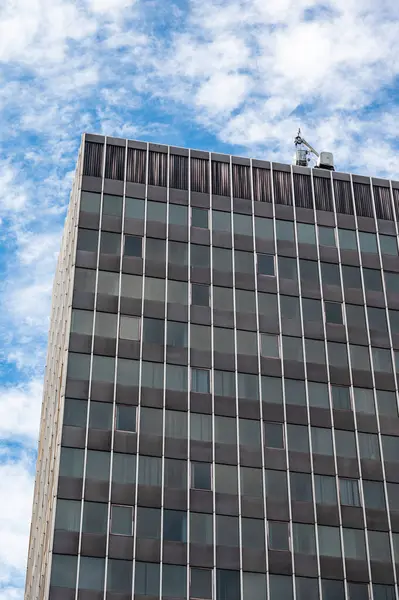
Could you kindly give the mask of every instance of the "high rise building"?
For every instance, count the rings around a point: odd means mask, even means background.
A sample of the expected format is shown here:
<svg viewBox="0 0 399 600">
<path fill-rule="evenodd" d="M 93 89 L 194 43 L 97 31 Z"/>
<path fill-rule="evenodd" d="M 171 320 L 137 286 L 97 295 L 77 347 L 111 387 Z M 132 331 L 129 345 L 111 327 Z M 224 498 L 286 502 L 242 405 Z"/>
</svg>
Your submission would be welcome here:
<svg viewBox="0 0 399 600">
<path fill-rule="evenodd" d="M 397 386 L 399 363 L 399 271 L 398 248 L 399 183 L 371 178 L 86 134 L 83 138 L 55 280 L 26 586 L 26 600 L 116 600 L 169 598 L 216 600 L 397 600 L 397 570 L 399 566 L 399 426 Z"/>
</svg>

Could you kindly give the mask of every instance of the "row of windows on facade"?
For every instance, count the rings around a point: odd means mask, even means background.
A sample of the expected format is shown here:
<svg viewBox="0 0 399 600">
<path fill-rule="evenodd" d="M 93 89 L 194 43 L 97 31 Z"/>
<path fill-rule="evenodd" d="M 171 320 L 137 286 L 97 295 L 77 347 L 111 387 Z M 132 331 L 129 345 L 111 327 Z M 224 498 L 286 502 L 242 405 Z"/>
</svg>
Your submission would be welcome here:
<svg viewBox="0 0 399 600">
<path fill-rule="evenodd" d="M 278 471 L 241 466 L 239 477 L 237 466 L 164 458 L 140 455 L 138 474 L 136 478 L 136 455 L 113 453 L 112 483 L 135 484 L 181 490 L 206 490 L 224 494 L 241 495 L 246 498 L 275 501 L 288 506 L 288 479 L 291 502 L 308 503 L 333 507 L 337 505 L 359 507 L 386 512 L 387 504 L 390 511 L 399 511 L 399 483 L 386 482 L 388 501 L 386 505 L 384 482 L 339 477 L 338 495 L 336 476 L 316 474 L 312 477 L 310 473 Z M 92 480 L 109 481 L 110 454 L 93 450 L 87 450 L 85 478 Z M 83 477 L 84 450 L 63 447 L 60 468 L 60 476 L 69 477 Z M 78 520 L 80 513 L 80 502 L 64 500 L 64 504 L 76 513 Z M 89 502 L 87 510 L 97 510 L 98 504 Z M 86 530 L 92 533 L 106 533 L 102 525 L 100 530 Z M 271 443 L 278 445 L 277 435 L 274 431 L 275 438 Z M 98 510 L 107 511 L 104 503 Z M 253 519 L 246 519 L 255 527 Z M 200 543 L 196 537 L 195 542 Z"/>
<path fill-rule="evenodd" d="M 323 286 L 332 286 L 347 289 L 363 290 L 383 293 L 385 287 L 388 294 L 399 294 L 399 273 L 384 271 L 377 269 L 339 264 L 287 257 L 279 255 L 276 262 L 276 257 L 271 254 L 262 254 L 258 253 L 256 264 L 258 274 L 274 277 L 278 268 L 279 279 L 293 281 L 297 285 L 300 278 L 302 288 L 320 289 L 319 267 L 321 272 L 321 282 Z M 233 273 L 232 250 L 213 247 L 212 265 L 214 270 L 229 273 Z M 234 250 L 234 272 L 254 276 L 254 253 Z M 140 277 L 122 273 L 122 295 L 135 298 L 141 298 L 142 286 Z M 189 265 L 210 269 L 209 248 L 205 246 L 197 246 L 200 250 L 194 250 L 194 255 Z M 153 290 L 146 290 L 146 299 L 164 301 L 165 297 L 165 280 L 150 278 L 148 284 L 153 281 Z M 168 291 L 168 302 L 179 302 L 174 299 L 173 291 L 178 289 L 181 294 L 181 303 L 186 304 L 188 299 L 188 286 L 186 282 L 174 282 L 170 279 Z M 194 302 L 191 298 L 192 303 L 208 306 L 210 302 L 209 285 L 194 284 Z M 119 295 L 119 274 L 112 274 L 100 276 L 108 279 L 99 291 L 113 295 Z M 81 284 L 78 289 L 82 291 L 94 291 L 94 285 L 95 275 L 86 271 L 88 278 L 87 284 Z M 127 243 L 139 247 L 141 255 L 141 239 L 137 238 L 132 242 Z M 156 262 L 162 263 L 161 254 L 156 253 Z M 176 260 L 170 257 L 170 264 L 181 264 Z M 227 297 L 232 292 L 225 292 Z M 187 263 L 181 265 L 187 267 Z M 202 288 L 203 294 L 199 293 Z M 203 258 L 197 260 L 199 256 Z"/>
<path fill-rule="evenodd" d="M 259 354 L 263 357 L 326 364 L 325 347 L 324 341 L 307 337 L 302 340 L 301 314 L 298 298 L 292 298 L 298 309 L 287 320 L 282 315 L 282 335 L 260 332 L 258 349 L 258 334 L 254 331 L 193 324 L 147 317 L 139 318 L 120 314 L 119 327 L 119 339 L 162 346 L 166 344 L 167 348 L 186 349 L 228 354 L 246 355 L 255 357 Z M 388 327 L 385 309 L 367 307 L 367 329 L 364 307 L 359 305 L 346 305 L 344 313 L 342 303 L 324 301 L 324 317 L 327 325 L 343 325 L 345 316 L 350 332 L 360 329 L 365 333 L 366 329 L 383 332 L 388 336 Z M 94 335 L 104 338 L 116 339 L 118 335 L 118 314 L 112 313 L 96 312 L 94 325 L 94 312 L 72 309 L 71 333 L 92 336 L 94 326 Z M 320 301 L 312 299 L 303 299 L 302 303 L 304 323 L 317 323 L 322 326 L 323 318 Z M 350 344 L 351 367 L 355 369 L 370 369 L 370 362 L 367 347 Z M 371 347 L 374 370 L 392 372 L 391 354 L 388 349 Z M 336 350 L 342 349 L 334 342 L 328 342 L 329 356 L 329 363 L 335 366 L 348 367 L 348 360 L 343 356 L 337 355 Z M 399 311 L 389 310 L 391 333 L 399 333 Z M 268 313 L 271 323 L 278 318 L 277 309 Z M 291 335 L 284 335 L 286 328 Z M 397 360 L 395 352 L 395 364 Z"/>
<path fill-rule="evenodd" d="M 140 362 L 118 357 L 116 372 L 115 371 L 116 359 L 112 357 L 95 354 L 93 358 L 91 381 L 137 387 L 139 386 L 161 390 L 165 389 L 170 391 L 208 393 L 212 392 L 216 395 L 245 398 L 252 400 L 260 400 L 258 375 L 240 372 L 237 375 L 237 386 L 233 369 L 229 371 L 216 371 L 213 378 L 209 369 L 193 368 L 168 363 L 167 364 L 143 361 L 140 381 Z M 90 381 L 90 354 L 70 353 L 68 361 L 68 377 L 73 380 Z M 329 368 L 349 369 L 347 345 L 343 343 L 327 342 L 329 362 Z M 351 370 L 370 372 L 371 367 L 369 347 L 350 344 Z M 391 352 L 387 349 L 371 348 L 374 373 L 392 374 Z M 324 350 L 324 342 L 306 339 L 306 345 L 310 342 L 309 347 L 322 353 L 320 357 L 313 358 L 311 364 L 325 365 Z M 265 387 L 265 380 L 262 375 L 261 386 L 261 393 L 263 401 L 279 402 L 279 397 L 274 398 Z M 395 350 L 395 371 L 399 371 L 398 354 Z M 306 358 L 312 357 L 311 352 Z M 296 361 L 300 360 L 296 355 Z"/>
<path fill-rule="evenodd" d="M 191 211 L 185 206 L 127 197 L 123 206 L 122 197 L 104 194 L 102 208 L 102 215 L 122 218 L 122 213 L 127 218 L 142 220 L 146 217 L 147 221 L 187 227 L 189 223 L 193 227 L 237 235 L 252 236 L 254 232 L 256 238 L 263 240 L 295 243 L 315 246 L 338 247 L 342 250 L 349 250 L 375 254 L 379 252 L 378 245 L 382 254 L 397 255 L 398 251 L 396 235 L 379 234 L 342 228 L 338 228 L 284 220 L 255 216 L 253 221 L 252 215 L 195 207 L 191 207 Z M 101 206 L 101 194 L 82 191 L 80 208 L 82 212 L 100 215 Z"/>
<path fill-rule="evenodd" d="M 162 579 L 162 597 L 199 598 L 206 600 L 263 600 L 293 600 L 295 588 L 295 600 L 357 600 L 395 600 L 395 585 L 373 584 L 324 579 L 320 581 L 311 578 L 296 576 L 294 581 L 290 575 L 266 574 L 219 569 L 216 570 L 190 567 L 188 574 L 186 566 L 162 564 L 162 578 L 160 564 L 148 563 L 136 561 L 134 572 L 134 595 L 160 597 L 160 580 Z M 105 586 L 107 591 L 132 594 L 133 565 L 131 561 L 107 559 L 107 578 L 105 583 L 105 559 L 81 556 L 79 563 L 79 579 L 77 583 L 77 557 L 57 554 L 53 554 L 51 585 L 69 588 L 85 589 L 103 591 Z"/>
<path fill-rule="evenodd" d="M 358 216 L 374 217 L 374 212 L 378 219 L 394 220 L 394 205 L 397 216 L 399 212 L 399 190 L 392 188 L 392 195 L 389 187 L 353 182 L 353 195 L 351 182 L 333 178 L 333 182 L 314 170 L 312 179 L 309 175 L 277 170 L 273 170 L 273 177 L 268 169 L 235 164 L 204 159 L 175 155 L 152 151 L 148 153 L 144 150 L 128 148 L 126 159 L 126 176 L 125 172 L 125 148 L 109 145 L 107 149 L 104 174 L 105 178 L 144 184 L 188 190 L 199 192 L 238 198 L 266 202 L 287 205 L 329 211 L 334 211 L 333 192 L 336 211 L 353 215 L 355 210 Z M 103 176 L 103 157 L 104 145 L 86 142 L 83 175 L 98 177 Z M 148 180 L 146 176 L 147 169 L 148 160 Z"/>
<path fill-rule="evenodd" d="M 213 545 L 213 515 L 190 512 L 189 529 L 185 511 L 152 509 L 137 507 L 137 539 L 161 539 L 161 511 L 162 513 L 162 541 L 186 542 Z M 296 554 L 316 555 L 316 536 L 318 541 L 318 554 L 322 556 L 342 558 L 342 550 L 340 528 L 315 524 L 276 522 L 268 521 L 266 538 L 269 550 L 284 551 L 291 551 Z M 216 545 L 236 548 L 240 547 L 261 551 L 265 551 L 265 529 L 263 520 L 222 515 L 216 514 L 215 520 Z M 343 531 L 343 558 L 367 561 L 365 534 L 364 530 L 344 527 Z M 88 530 L 91 532 L 107 534 L 108 508 L 106 504 L 85 502 L 82 531 Z M 80 531 L 80 502 L 67 500 L 58 500 L 56 528 L 71 531 Z M 367 530 L 367 539 L 371 561 L 384 562 L 391 562 L 390 540 L 388 532 Z M 111 506 L 110 534 L 131 536 L 133 532 L 133 508 L 129 506 Z M 393 533 L 394 562 L 399 563 L 399 534 Z M 198 535 L 198 531 L 191 531 L 191 523 L 198 527 L 199 522 L 207 528 Z M 151 518 L 151 525 L 147 522 Z"/>
</svg>

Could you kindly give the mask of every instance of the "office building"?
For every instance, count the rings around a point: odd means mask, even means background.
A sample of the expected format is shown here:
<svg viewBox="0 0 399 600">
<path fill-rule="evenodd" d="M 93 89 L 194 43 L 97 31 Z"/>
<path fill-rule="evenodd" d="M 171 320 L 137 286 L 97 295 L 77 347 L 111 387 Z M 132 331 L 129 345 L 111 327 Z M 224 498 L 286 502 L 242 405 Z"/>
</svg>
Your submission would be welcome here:
<svg viewBox="0 0 399 600">
<path fill-rule="evenodd" d="M 398 600 L 397 573 L 399 562 L 399 430 L 397 373 L 399 366 L 399 270 L 398 247 L 399 182 L 86 134 L 82 141 L 55 280 L 27 577 L 26 600 L 115 600 L 171 598 L 213 600 Z"/>
</svg>

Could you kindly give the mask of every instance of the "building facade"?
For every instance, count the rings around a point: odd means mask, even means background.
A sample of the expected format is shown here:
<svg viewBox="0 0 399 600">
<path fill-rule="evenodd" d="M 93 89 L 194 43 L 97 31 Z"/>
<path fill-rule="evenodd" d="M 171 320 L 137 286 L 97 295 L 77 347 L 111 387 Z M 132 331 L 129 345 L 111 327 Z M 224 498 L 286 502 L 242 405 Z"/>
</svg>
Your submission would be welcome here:
<svg viewBox="0 0 399 600">
<path fill-rule="evenodd" d="M 399 542 L 399 425 L 397 387 L 399 364 L 399 271 L 398 248 L 399 183 L 390 181 L 86 134 L 82 141 L 55 281 L 26 586 L 26 600 L 154 600 L 161 598 L 215 600 L 398 600 Z"/>
</svg>

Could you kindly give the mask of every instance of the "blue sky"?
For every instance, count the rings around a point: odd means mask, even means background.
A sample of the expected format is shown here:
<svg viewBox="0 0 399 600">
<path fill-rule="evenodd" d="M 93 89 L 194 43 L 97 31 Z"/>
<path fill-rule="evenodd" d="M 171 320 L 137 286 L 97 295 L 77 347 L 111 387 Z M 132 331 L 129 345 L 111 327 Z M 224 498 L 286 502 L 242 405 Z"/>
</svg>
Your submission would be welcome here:
<svg viewBox="0 0 399 600">
<path fill-rule="evenodd" d="M 292 141 L 298 127 L 316 148 L 333 151 L 339 169 L 399 179 L 398 137 L 399 129 L 399 3 L 388 0 L 218 0 L 3 0 L 0 5 L 0 303 L 0 540 L 0 600 L 22 599 L 30 519 L 35 455 L 38 431 L 52 280 L 81 132 L 85 131 L 256 156 L 289 163 L 293 152 Z"/>
</svg>

